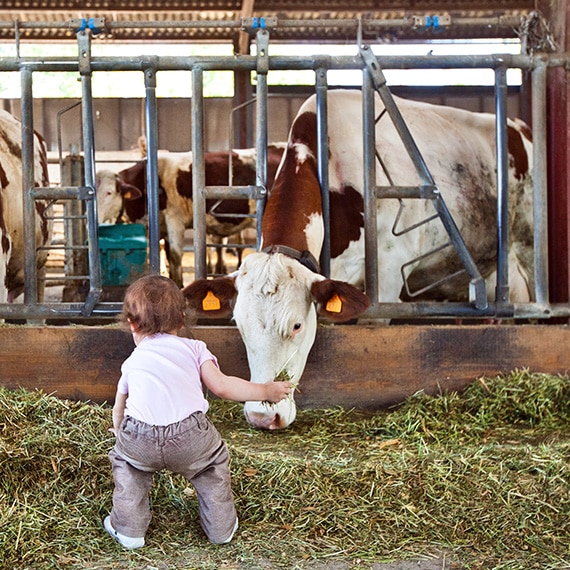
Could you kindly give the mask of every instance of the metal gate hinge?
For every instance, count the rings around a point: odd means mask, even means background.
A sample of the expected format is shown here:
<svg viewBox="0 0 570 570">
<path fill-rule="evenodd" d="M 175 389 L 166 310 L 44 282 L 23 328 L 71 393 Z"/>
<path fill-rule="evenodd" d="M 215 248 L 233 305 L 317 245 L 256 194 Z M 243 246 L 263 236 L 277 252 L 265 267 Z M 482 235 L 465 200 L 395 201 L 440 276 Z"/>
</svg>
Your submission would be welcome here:
<svg viewBox="0 0 570 570">
<path fill-rule="evenodd" d="M 266 29 L 270 30 L 277 27 L 278 21 L 277 17 L 246 17 L 241 19 L 241 29 L 246 32 L 250 34 L 255 34 L 258 30 L 262 29 Z"/>
<path fill-rule="evenodd" d="M 101 17 L 96 18 L 77 18 L 69 20 L 69 28 L 76 33 L 78 33 L 89 29 L 93 35 L 96 35 L 103 32 L 106 28 L 105 18 Z"/>
</svg>

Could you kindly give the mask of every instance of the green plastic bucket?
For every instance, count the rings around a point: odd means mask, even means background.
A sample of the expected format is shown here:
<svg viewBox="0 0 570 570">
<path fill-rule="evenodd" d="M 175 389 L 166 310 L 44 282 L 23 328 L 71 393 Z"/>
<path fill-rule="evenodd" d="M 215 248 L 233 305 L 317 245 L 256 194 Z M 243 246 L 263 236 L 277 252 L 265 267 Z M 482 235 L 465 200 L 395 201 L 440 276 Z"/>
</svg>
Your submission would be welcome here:
<svg viewBox="0 0 570 570">
<path fill-rule="evenodd" d="M 125 286 L 130 284 L 145 272 L 146 268 L 147 250 L 148 243 L 144 224 L 100 224 L 99 229 L 99 244 L 101 259 L 102 286 Z"/>
</svg>

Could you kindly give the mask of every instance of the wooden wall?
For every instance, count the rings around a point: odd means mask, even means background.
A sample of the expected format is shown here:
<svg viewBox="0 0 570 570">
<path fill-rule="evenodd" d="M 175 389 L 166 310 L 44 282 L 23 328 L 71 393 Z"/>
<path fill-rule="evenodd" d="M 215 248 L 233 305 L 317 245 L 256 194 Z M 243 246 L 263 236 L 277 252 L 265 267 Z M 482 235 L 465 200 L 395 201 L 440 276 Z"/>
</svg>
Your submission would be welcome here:
<svg viewBox="0 0 570 570">
<path fill-rule="evenodd" d="M 567 374 L 570 369 L 570 327 L 563 325 L 399 325 L 382 327 L 339 325 L 320 327 L 296 396 L 299 406 L 305 408 L 322 408 L 335 407 L 378 409 L 400 402 L 420 389 L 435 395 L 442 390 L 460 390 L 482 375 L 495 375 L 526 367 L 532 372 Z M 116 326 L 30 326 L 0 325 L 0 384 L 12 388 L 40 389 L 58 396 L 73 399 L 112 402 L 122 362 L 134 348 L 131 336 Z M 205 341 L 226 373 L 249 377 L 245 349 L 236 327 L 212 326 L 193 328 L 194 337 Z"/>
</svg>

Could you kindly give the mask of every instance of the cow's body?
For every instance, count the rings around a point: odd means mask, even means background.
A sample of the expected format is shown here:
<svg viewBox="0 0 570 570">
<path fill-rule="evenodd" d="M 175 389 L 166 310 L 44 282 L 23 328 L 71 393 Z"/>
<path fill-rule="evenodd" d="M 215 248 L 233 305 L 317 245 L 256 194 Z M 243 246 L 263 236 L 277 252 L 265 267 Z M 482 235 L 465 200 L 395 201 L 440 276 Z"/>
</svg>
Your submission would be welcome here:
<svg viewBox="0 0 570 570">
<path fill-rule="evenodd" d="M 23 169 L 22 160 L 22 146 L 21 123 L 10 114 L 0 110 L 0 236 L 1 242 L 0 267 L 0 302 L 11 302 L 24 291 L 24 254 L 22 176 Z M 34 137 L 34 164 L 35 186 L 48 186 L 47 154 L 45 143 L 37 133 Z M 51 224 L 45 214 L 46 204 L 42 201 L 35 200 L 35 227 L 36 245 L 40 247 L 49 244 L 51 237 Z M 47 258 L 47 251 L 39 250 L 37 256 L 38 271 L 41 271 Z M 38 290 L 41 302 L 43 289 L 43 281 L 41 281 Z"/>
<path fill-rule="evenodd" d="M 229 279 L 191 284 L 185 291 L 193 307 L 202 308 L 197 302 L 208 288 L 220 294 L 222 309 L 233 306 L 234 317 L 247 349 L 252 382 L 268 382 L 285 367 L 295 383 L 299 380 L 316 333 L 316 310 L 336 320 L 345 320 L 367 307 L 347 285 L 363 289 L 365 276 L 364 247 L 362 130 L 362 99 L 359 91 L 330 91 L 328 98 L 329 168 L 331 236 L 331 277 L 334 283 L 317 274 L 310 259 L 319 259 L 324 234 L 317 165 L 315 97 L 310 98 L 301 108 L 291 128 L 288 147 L 266 205 L 262 231 L 262 251 L 248 256 L 230 286 Z M 493 297 L 496 251 L 495 116 L 395 98 L 396 102 L 454 219 L 483 277 L 488 280 L 489 297 Z M 532 289 L 532 238 L 531 153 L 530 129 L 520 121 L 509 121 L 510 265 L 511 301 L 529 301 Z M 440 221 L 431 222 L 395 238 L 391 230 L 398 215 L 399 201 L 395 199 L 377 200 L 379 302 L 398 302 L 404 290 L 400 267 L 449 240 Z M 420 185 L 416 172 L 387 116 L 377 123 L 376 147 L 395 185 Z M 418 260 L 408 268 L 410 286 L 415 291 L 457 270 L 457 263 L 453 248 L 445 248 L 440 253 Z M 274 406 L 246 402 L 245 414 L 252 424 L 271 429 L 288 426 L 295 417 L 294 401 L 288 400 Z M 435 213 L 430 200 L 406 200 L 397 227 L 403 230 Z M 452 279 L 425 293 L 436 299 L 465 300 L 468 294 L 467 277 Z M 388 185 L 383 170 L 377 167 L 377 185 Z M 306 251 L 304 258 L 306 267 L 293 258 Z M 376 115 L 384 107 L 377 96 Z"/>
<path fill-rule="evenodd" d="M 166 248 L 170 277 L 182 287 L 182 260 L 185 230 L 193 225 L 192 191 L 192 152 L 184 153 L 166 153 L 158 156 L 160 228 L 161 236 L 167 239 Z M 146 159 L 116 174 L 106 171 L 98 173 L 97 192 L 99 222 L 115 221 L 122 211 L 128 222 L 147 223 L 147 180 Z M 226 238 L 256 224 L 251 214 L 255 212 L 255 202 L 241 199 L 206 200 L 206 222 L 207 232 L 216 239 Z M 245 149 L 232 152 L 232 181 L 234 185 L 253 185 L 256 180 L 256 149 Z M 229 152 L 206 152 L 205 157 L 205 181 L 208 186 L 228 186 L 229 172 Z M 284 149 L 277 145 L 271 145 L 268 150 L 268 187 L 272 182 Z"/>
<path fill-rule="evenodd" d="M 4 218 L 4 194 L 2 185 L 4 180 L 4 176 L 2 176 L 2 171 L 0 170 L 0 303 L 6 303 L 8 299 L 8 292 L 6 280 L 8 265 L 10 259 L 12 247 L 11 239 L 6 225 L 6 221 Z M 1 160 L 0 162 L 0 167 L 1 169 Z"/>
</svg>

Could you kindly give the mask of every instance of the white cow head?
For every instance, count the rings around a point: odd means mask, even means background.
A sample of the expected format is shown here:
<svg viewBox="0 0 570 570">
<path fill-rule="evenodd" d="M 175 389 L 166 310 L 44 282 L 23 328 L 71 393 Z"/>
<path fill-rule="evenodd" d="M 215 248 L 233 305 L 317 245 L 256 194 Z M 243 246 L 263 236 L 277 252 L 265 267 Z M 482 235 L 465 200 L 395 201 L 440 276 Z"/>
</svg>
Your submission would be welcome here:
<svg viewBox="0 0 570 570">
<path fill-rule="evenodd" d="M 123 206 L 124 200 L 136 199 L 142 196 L 141 191 L 134 186 L 125 183 L 118 174 L 110 170 L 100 170 L 96 174 L 97 210 L 99 223 L 115 223 L 123 210 Z"/>
<path fill-rule="evenodd" d="M 349 320 L 361 313 L 369 306 L 369 300 L 363 292 L 348 283 L 327 279 L 309 270 L 297 261 L 282 254 L 255 253 L 247 256 L 239 270 L 232 276 L 210 280 L 196 280 L 183 290 L 190 307 L 200 314 L 206 314 L 210 308 L 212 316 L 228 315 L 233 309 L 233 315 L 246 348 L 252 383 L 266 383 L 285 374 L 295 386 L 301 378 L 309 352 L 314 342 L 317 328 L 317 315 L 325 316 L 333 321 L 340 322 Z M 247 420 L 256 427 L 267 429 L 279 429 L 289 426 L 296 418 L 296 406 L 293 396 L 275 404 L 257 402 L 246 402 L 244 411 Z"/>
</svg>

